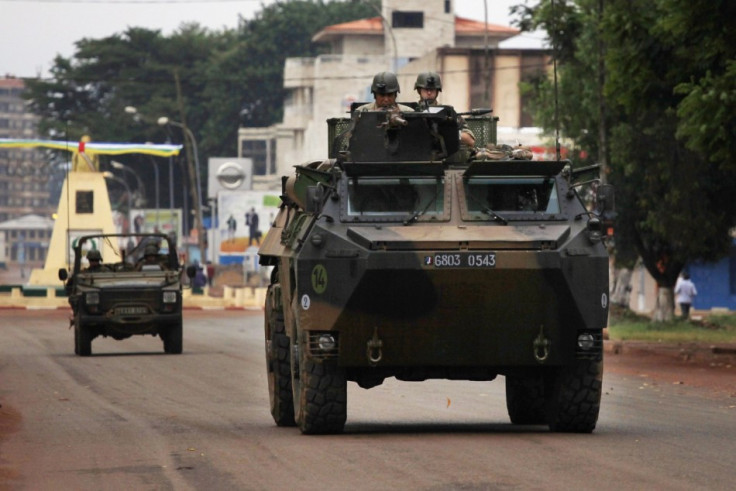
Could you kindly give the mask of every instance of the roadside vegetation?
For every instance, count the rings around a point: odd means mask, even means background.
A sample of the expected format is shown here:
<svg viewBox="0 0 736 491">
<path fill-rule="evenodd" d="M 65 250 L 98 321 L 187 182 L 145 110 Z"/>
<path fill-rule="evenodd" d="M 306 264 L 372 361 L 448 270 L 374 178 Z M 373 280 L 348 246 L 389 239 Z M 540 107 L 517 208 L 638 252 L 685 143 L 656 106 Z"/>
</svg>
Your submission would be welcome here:
<svg viewBox="0 0 736 491">
<path fill-rule="evenodd" d="M 690 342 L 705 343 L 736 343 L 736 314 L 728 313 L 721 314 L 701 313 L 691 314 L 691 320 L 676 319 L 668 322 L 654 322 L 648 317 L 637 314 L 627 309 L 611 309 L 610 324 L 608 328 L 608 333 L 611 340 L 631 340 L 657 342 L 665 342 L 686 343 Z"/>
</svg>

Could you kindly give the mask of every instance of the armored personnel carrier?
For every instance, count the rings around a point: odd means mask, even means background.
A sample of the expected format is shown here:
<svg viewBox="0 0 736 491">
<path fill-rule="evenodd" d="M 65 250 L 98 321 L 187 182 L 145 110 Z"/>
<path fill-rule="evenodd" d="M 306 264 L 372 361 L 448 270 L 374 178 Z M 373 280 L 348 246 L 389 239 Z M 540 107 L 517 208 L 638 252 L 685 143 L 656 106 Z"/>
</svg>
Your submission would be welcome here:
<svg viewBox="0 0 736 491">
<path fill-rule="evenodd" d="M 296 166 L 295 175 L 282 178 L 282 205 L 259 251 L 261 264 L 273 266 L 265 307 L 265 338 L 271 412 L 277 426 L 298 426 L 303 433 L 339 433 L 345 426 L 347 411 L 346 383 L 351 380 L 366 389 L 379 385 L 389 376 L 404 381 L 435 379 L 490 381 L 501 375 L 505 378 L 507 410 L 513 425 L 542 424 L 557 432 L 593 432 L 599 416 L 602 373 L 602 333 L 608 314 L 608 258 L 601 216 L 613 203 L 612 189 L 600 185 L 592 203 L 581 198 L 579 180 L 592 169 L 573 170 L 569 161 L 496 160 L 461 159 L 457 115 L 450 106 L 436 106 L 415 113 L 354 112 L 352 117 L 329 120 L 329 159 Z M 475 133 L 477 146 L 495 142 L 495 117 L 469 115 L 466 121 Z"/>
</svg>

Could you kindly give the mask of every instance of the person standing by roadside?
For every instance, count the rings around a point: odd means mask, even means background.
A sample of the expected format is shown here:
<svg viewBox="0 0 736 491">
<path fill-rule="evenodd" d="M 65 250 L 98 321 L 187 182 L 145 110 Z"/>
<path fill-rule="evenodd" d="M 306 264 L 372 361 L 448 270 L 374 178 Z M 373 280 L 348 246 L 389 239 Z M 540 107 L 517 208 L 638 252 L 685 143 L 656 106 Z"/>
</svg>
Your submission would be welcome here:
<svg viewBox="0 0 736 491">
<path fill-rule="evenodd" d="M 678 281 L 675 287 L 676 302 L 680 305 L 683 319 L 688 319 L 691 306 L 695 296 L 697 295 L 697 290 L 688 273 L 682 273 L 682 279 Z"/>
</svg>

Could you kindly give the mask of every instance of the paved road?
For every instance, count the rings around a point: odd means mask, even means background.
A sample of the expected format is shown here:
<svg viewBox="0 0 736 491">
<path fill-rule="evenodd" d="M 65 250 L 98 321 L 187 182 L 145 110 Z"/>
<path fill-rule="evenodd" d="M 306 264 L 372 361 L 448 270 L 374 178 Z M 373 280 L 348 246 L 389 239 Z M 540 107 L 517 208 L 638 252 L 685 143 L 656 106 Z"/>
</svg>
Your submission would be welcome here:
<svg viewBox="0 0 736 491">
<path fill-rule="evenodd" d="M 294 428 L 276 428 L 268 411 L 261 314 L 241 311 L 216 312 L 186 311 L 183 355 L 163 355 L 160 339 L 136 337 L 124 341 L 94 340 L 92 358 L 73 356 L 72 333 L 64 327 L 67 312 L 0 310 L 0 489 L 157 489 L 438 489 L 733 489 L 736 433 L 736 398 L 731 394 L 669 383 L 657 383 L 644 374 L 616 372 L 617 357 L 606 363 L 601 417 L 594 435 L 553 435 L 543 427 L 514 427 L 508 422 L 502 381 L 482 382 L 433 381 L 420 383 L 391 382 L 367 391 L 350 384 L 348 418 L 345 435 L 305 437 Z"/>
</svg>

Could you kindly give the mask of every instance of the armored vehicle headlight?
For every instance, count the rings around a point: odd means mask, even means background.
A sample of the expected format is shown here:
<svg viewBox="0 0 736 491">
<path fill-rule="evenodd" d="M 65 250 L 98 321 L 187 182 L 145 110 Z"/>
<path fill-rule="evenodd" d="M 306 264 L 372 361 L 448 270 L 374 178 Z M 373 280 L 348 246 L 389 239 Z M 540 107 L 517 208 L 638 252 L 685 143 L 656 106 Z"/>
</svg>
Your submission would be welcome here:
<svg viewBox="0 0 736 491">
<path fill-rule="evenodd" d="M 163 302 L 166 303 L 175 303 L 177 300 L 177 296 L 176 291 L 164 291 L 163 294 Z"/>
<path fill-rule="evenodd" d="M 597 218 L 591 218 L 587 223 L 588 238 L 590 242 L 594 244 L 601 241 L 603 234 L 603 227 L 601 221 Z"/>
<path fill-rule="evenodd" d="M 334 349 L 336 345 L 335 337 L 331 334 L 321 334 L 318 339 L 318 345 L 321 350 L 328 351 Z"/>
<path fill-rule="evenodd" d="M 99 292 L 87 292 L 85 296 L 85 301 L 87 305 L 98 305 L 100 300 L 99 296 Z"/>
<path fill-rule="evenodd" d="M 583 333 L 578 336 L 577 342 L 579 347 L 584 350 L 589 350 L 593 348 L 595 344 L 595 340 L 593 335 L 589 333 Z"/>
</svg>

